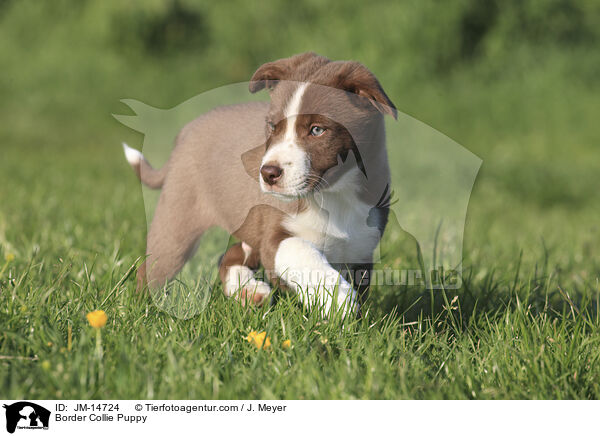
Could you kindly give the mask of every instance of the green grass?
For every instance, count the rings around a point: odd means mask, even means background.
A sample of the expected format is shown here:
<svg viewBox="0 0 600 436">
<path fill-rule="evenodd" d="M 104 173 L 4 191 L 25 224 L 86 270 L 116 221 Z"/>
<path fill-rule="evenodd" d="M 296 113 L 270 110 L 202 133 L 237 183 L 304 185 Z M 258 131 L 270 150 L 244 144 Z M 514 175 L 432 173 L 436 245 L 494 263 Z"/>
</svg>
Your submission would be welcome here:
<svg viewBox="0 0 600 436">
<path fill-rule="evenodd" d="M 472 199 L 465 250 L 465 283 L 462 289 L 446 294 L 435 290 L 433 302 L 428 291 L 419 288 L 383 287 L 374 289 L 364 318 L 342 327 L 339 320 L 324 321 L 300 308 L 291 296 L 283 295 L 268 309 L 245 309 L 215 289 L 205 310 L 190 320 L 177 319 L 158 309 L 148 297 L 136 295 L 134 277 L 126 275 L 144 250 L 145 220 L 140 190 L 118 147 L 39 147 L 22 145 L 4 148 L 0 169 L 0 185 L 5 186 L 0 227 L 1 254 L 14 253 L 17 258 L 2 269 L 0 301 L 0 386 L 4 397 L 53 398 L 532 398 L 598 398 L 600 343 L 598 264 L 592 254 L 598 235 L 593 207 L 567 205 L 552 209 L 524 204 L 483 170 Z M 95 356 L 95 337 L 85 318 L 86 313 L 99 307 L 106 311 L 110 319 L 102 332 L 104 355 L 100 362 Z M 271 351 L 258 351 L 243 339 L 252 330 L 267 331 L 273 343 Z M 385 253 L 384 262 L 403 265 L 413 247 L 401 241 Z M 551 233 L 534 232 L 518 242 L 516 234 L 555 227 Z M 280 346 L 284 339 L 291 339 L 293 347 L 285 352 Z M 496 221 L 490 219 L 501 209 L 506 212 Z M 72 336 L 71 350 L 68 346 L 69 330 Z"/>
<path fill-rule="evenodd" d="M 150 53 L 130 40 L 139 33 L 115 33 L 115 23 L 136 23 L 145 7 L 137 3 L 131 10 L 109 2 L 90 2 L 78 9 L 65 1 L 56 7 L 63 24 L 55 27 L 47 9 L 23 1 L 0 6 L 0 58 L 5 59 L 0 87 L 0 395 L 9 398 L 324 398 L 412 398 L 543 399 L 600 397 L 600 261 L 596 253 L 600 243 L 598 88 L 599 56 L 583 44 L 517 42 L 514 48 L 492 31 L 481 58 L 460 62 L 442 72 L 426 69 L 437 58 L 444 60 L 448 30 L 438 20 L 427 35 L 409 24 L 424 22 L 417 13 L 437 15 L 425 8 L 376 5 L 359 14 L 352 8 L 336 10 L 339 21 L 331 22 L 326 7 L 308 1 L 299 19 L 279 24 L 280 38 L 274 38 L 264 24 L 288 15 L 282 3 L 248 12 L 239 5 L 205 7 L 207 45 L 201 50 Z M 484 159 L 469 204 L 464 243 L 464 286 L 447 293 L 411 287 L 378 287 L 373 290 L 362 319 L 342 325 L 339 319 L 324 320 L 298 306 L 293 296 L 278 293 L 274 306 L 250 310 L 224 297 L 217 285 L 204 310 L 191 319 L 180 319 L 163 312 L 146 296 L 136 294 L 132 270 L 145 248 L 146 223 L 141 191 L 119 148 L 123 140 L 139 148 L 143 138 L 112 119 L 110 113 L 128 113 L 118 100 L 131 97 L 167 109 L 208 89 L 248 79 L 260 62 L 310 49 L 336 59 L 353 58 L 363 61 L 376 73 L 400 110 L 434 127 Z M 389 229 L 383 264 L 396 267 L 413 266 L 415 252 L 412 241 Z M 97 359 L 94 332 L 84 316 L 93 309 L 105 309 L 109 321 L 102 331 L 103 358 Z M 257 350 L 244 339 L 253 330 L 267 332 L 272 342 L 271 350 Z M 371 28 L 372 14 L 383 18 L 377 29 Z M 505 15 L 497 24 L 510 35 Z M 283 351 L 281 342 L 290 338 L 292 348 Z M 5 254 L 15 254 L 15 261 L 4 263 Z M 348 10 L 356 20 L 348 26 Z M 152 2 L 151 14 L 162 8 Z"/>
<path fill-rule="evenodd" d="M 213 294 L 206 310 L 190 320 L 176 319 L 158 309 L 148 298 L 134 294 L 132 280 L 119 281 L 128 272 L 132 257 L 116 252 L 111 256 L 98 255 L 87 264 L 78 256 L 46 262 L 38 255 L 15 261 L 2 296 L 2 356 L 13 356 L 12 360 L 1 360 L 3 396 L 37 398 L 480 398 L 598 398 L 598 366 L 600 333 L 597 318 L 583 307 L 568 306 L 559 314 L 547 306 L 552 297 L 552 280 L 527 281 L 502 301 L 497 296 L 504 284 L 490 275 L 468 292 L 460 291 L 458 299 L 437 309 L 433 317 L 424 314 L 403 320 L 395 311 L 385 314 L 372 308 L 363 319 L 342 325 L 339 319 L 321 320 L 313 313 L 303 312 L 291 297 L 280 297 L 276 305 L 265 310 L 245 309 L 218 293 Z M 103 359 L 96 358 L 94 334 L 84 315 L 94 308 L 104 308 L 110 319 L 102 331 Z M 266 331 L 273 342 L 269 350 L 258 350 L 244 339 L 251 330 Z M 477 309 L 468 294 L 480 294 Z M 292 348 L 284 351 L 281 343 L 291 338 Z M 68 346 L 68 332 L 72 330 L 72 346 Z"/>
</svg>

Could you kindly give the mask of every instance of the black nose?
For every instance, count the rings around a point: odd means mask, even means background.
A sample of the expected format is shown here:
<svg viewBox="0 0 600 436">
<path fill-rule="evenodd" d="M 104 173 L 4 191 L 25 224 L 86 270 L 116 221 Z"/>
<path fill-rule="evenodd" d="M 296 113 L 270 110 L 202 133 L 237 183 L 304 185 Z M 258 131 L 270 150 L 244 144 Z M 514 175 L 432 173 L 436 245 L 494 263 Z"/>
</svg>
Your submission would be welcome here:
<svg viewBox="0 0 600 436">
<path fill-rule="evenodd" d="M 283 169 L 275 165 L 263 165 L 260 170 L 260 172 L 265 182 L 270 185 L 274 185 L 280 179 L 283 172 Z"/>
</svg>

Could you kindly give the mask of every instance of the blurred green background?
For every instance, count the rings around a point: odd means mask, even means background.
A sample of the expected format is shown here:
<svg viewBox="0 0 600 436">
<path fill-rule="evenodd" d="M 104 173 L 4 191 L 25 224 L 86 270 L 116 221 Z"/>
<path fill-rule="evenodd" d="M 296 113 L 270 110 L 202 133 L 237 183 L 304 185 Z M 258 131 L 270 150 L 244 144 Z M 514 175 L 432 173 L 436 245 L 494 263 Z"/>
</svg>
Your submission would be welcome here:
<svg viewBox="0 0 600 436">
<path fill-rule="evenodd" d="M 15 261 L 0 261 L 0 355 L 10 356 L 0 366 L 0 386 L 7 396 L 113 398 L 159 397 L 426 398 L 598 398 L 598 326 L 600 217 L 600 4 L 597 0 L 383 1 L 231 1 L 227 2 L 80 0 L 0 0 L 0 255 L 15 254 Z M 210 310 L 188 323 L 169 318 L 133 295 L 134 280 L 118 281 L 145 249 L 145 214 L 139 184 L 122 155 L 121 141 L 140 149 L 144 137 L 120 124 L 110 114 L 132 114 L 120 100 L 128 97 L 165 110 L 217 86 L 246 81 L 261 63 L 311 50 L 335 60 L 350 59 L 362 62 L 375 73 L 398 109 L 445 134 L 484 160 L 469 205 L 464 246 L 465 287 L 458 291 L 460 320 L 440 296 L 427 303 L 428 291 L 385 287 L 373 292 L 373 312 L 363 319 L 358 340 L 350 330 L 339 330 L 277 303 L 269 316 L 243 310 L 213 292 Z M 84 352 L 69 354 L 72 328 L 75 351 L 90 348 L 85 312 L 103 307 L 109 315 L 104 378 Z M 295 340 L 297 354 L 271 361 L 243 348 L 250 328 Z M 401 267 L 414 249 L 400 244 L 384 261 Z M 394 308 L 406 316 L 371 328 Z M 272 374 L 289 374 L 285 385 Z"/>
</svg>

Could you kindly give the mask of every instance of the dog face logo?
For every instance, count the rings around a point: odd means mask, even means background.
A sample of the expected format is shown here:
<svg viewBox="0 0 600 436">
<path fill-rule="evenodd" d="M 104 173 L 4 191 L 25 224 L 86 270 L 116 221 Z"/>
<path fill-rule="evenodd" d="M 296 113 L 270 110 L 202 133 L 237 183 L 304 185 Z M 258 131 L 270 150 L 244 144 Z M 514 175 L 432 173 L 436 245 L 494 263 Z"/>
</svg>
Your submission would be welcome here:
<svg viewBox="0 0 600 436">
<path fill-rule="evenodd" d="M 270 95 L 248 93 L 248 82 L 230 85 L 201 94 L 167 110 L 157 109 L 135 100 L 122 100 L 136 115 L 113 115 L 123 124 L 144 134 L 143 154 L 126 148 L 127 159 L 147 161 L 158 169 L 170 159 L 174 137 L 184 143 L 186 135 L 195 135 L 194 131 L 181 129 L 190 121 L 218 106 L 246 104 L 250 107 L 272 101 L 266 117 L 254 120 L 245 148 L 223 149 L 221 165 L 237 177 L 227 181 L 245 195 L 228 204 L 226 231 L 211 226 L 189 251 L 197 253 L 183 268 L 167 292 L 151 293 L 157 305 L 177 317 L 187 318 L 195 315 L 206 307 L 209 293 L 215 285 L 218 260 L 233 242 L 230 230 L 240 229 L 251 215 L 267 214 L 272 207 L 284 213 L 283 227 L 311 241 L 332 265 L 374 264 L 372 277 L 378 277 L 376 283 L 402 286 L 415 284 L 430 289 L 458 289 L 461 285 L 463 235 L 470 195 L 482 161 L 472 153 L 436 130 L 402 113 L 392 112 L 398 120 L 386 119 L 384 135 L 380 125 L 356 110 L 355 106 L 371 107 L 345 91 L 322 85 L 280 80 Z M 417 272 L 389 257 L 397 252 L 395 244 L 402 238 L 416 241 L 419 263 Z M 150 180 L 142 190 L 149 232 L 160 196 Z M 183 163 L 198 174 L 208 173 L 206 161 L 200 156 Z M 337 189 L 350 191 L 358 185 L 353 202 L 338 201 Z M 223 200 L 213 194 L 231 188 L 214 185 L 215 189 L 206 194 L 217 209 Z M 377 144 L 387 142 L 388 163 L 380 164 Z M 218 136 L 230 127 L 215 122 L 206 127 Z M 197 288 L 204 291 L 191 305 L 189 296 L 196 295 Z M 186 220 L 174 213 L 176 227 Z M 272 111 L 273 101 L 283 109 L 282 113 Z M 285 99 L 277 93 L 295 89 Z M 302 198 L 304 208 L 289 198 Z M 256 190 L 243 190 L 247 185 L 256 185 Z M 372 254 L 370 259 L 363 258 L 365 253 Z M 196 197 L 190 196 L 189 201 L 192 205 Z M 382 239 L 384 228 L 387 236 Z"/>
<path fill-rule="evenodd" d="M 22 401 L 7 405 L 2 405 L 6 410 L 6 428 L 9 433 L 14 433 L 17 428 L 22 429 L 48 429 L 50 416 L 51 412 L 43 407 L 31 402 Z"/>
</svg>

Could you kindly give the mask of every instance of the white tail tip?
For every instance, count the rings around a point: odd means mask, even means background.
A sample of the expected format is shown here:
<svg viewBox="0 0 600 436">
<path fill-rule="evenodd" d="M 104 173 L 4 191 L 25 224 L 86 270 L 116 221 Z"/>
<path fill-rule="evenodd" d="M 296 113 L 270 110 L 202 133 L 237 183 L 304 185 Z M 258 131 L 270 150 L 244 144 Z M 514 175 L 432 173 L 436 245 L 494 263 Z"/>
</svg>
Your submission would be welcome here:
<svg viewBox="0 0 600 436">
<path fill-rule="evenodd" d="M 130 165 L 135 166 L 139 165 L 139 164 L 143 158 L 143 156 L 141 152 L 128 146 L 126 143 L 122 143 L 123 148 L 125 156 Z"/>
</svg>

